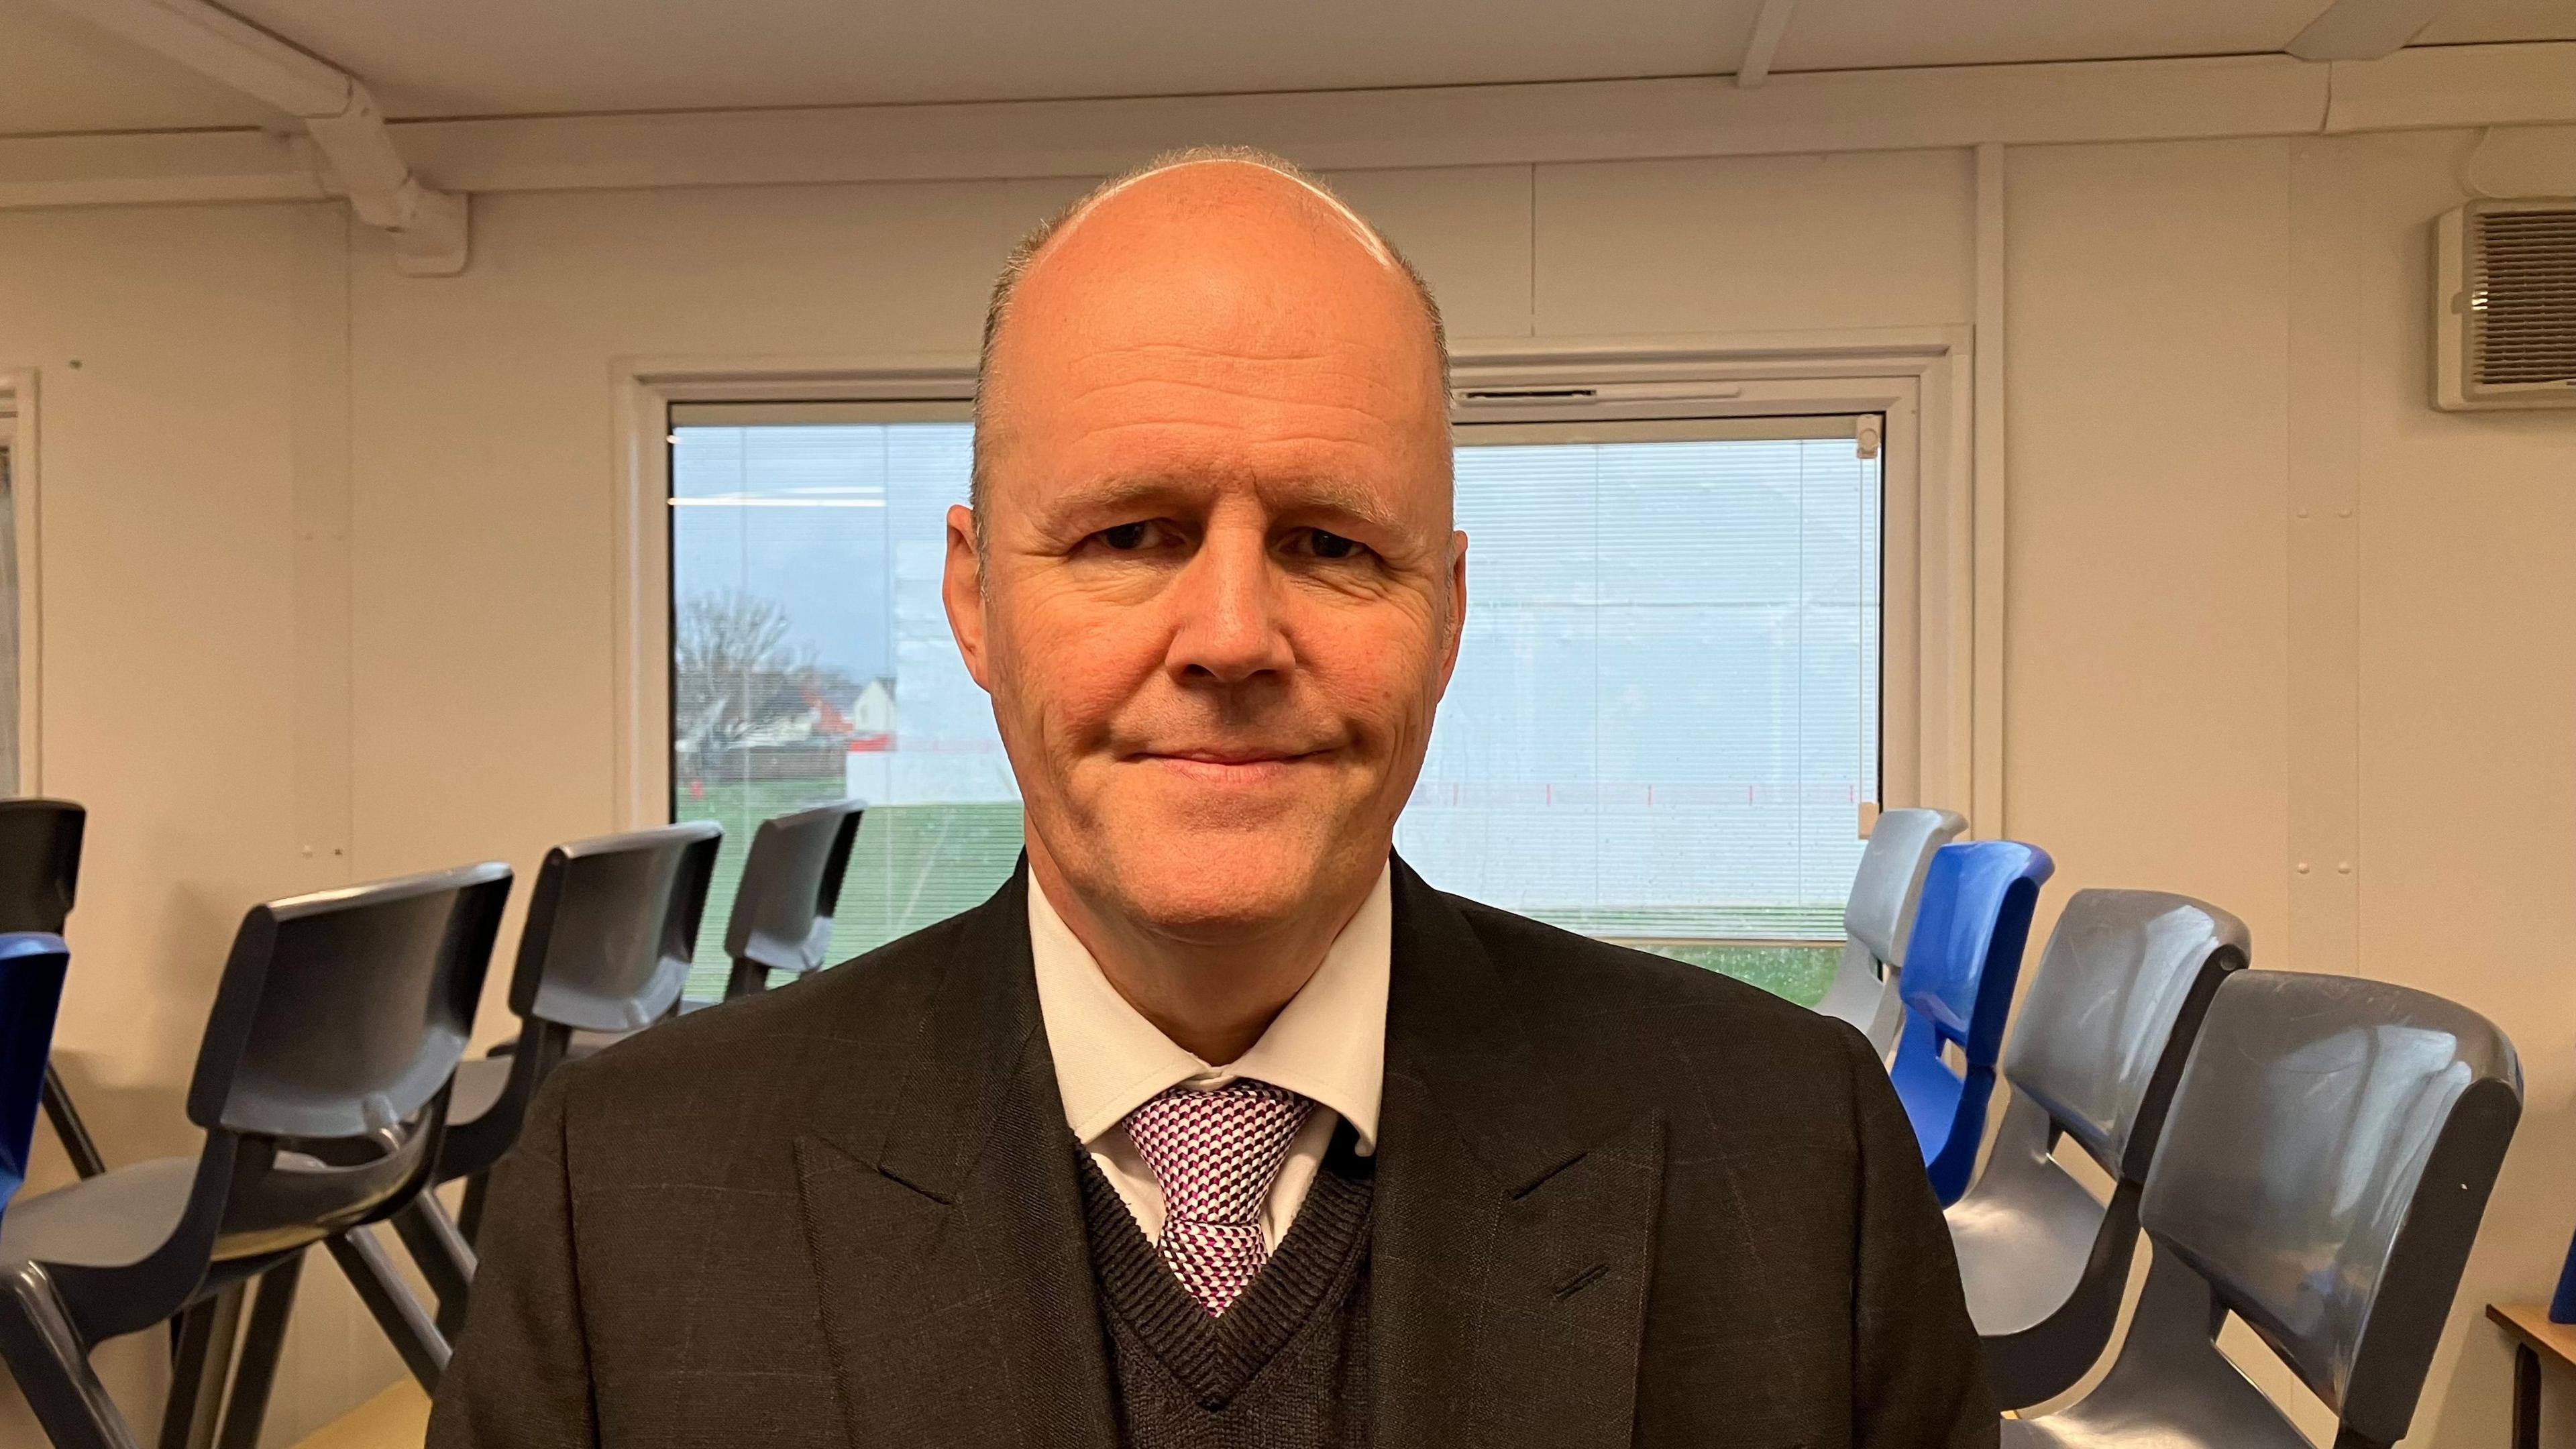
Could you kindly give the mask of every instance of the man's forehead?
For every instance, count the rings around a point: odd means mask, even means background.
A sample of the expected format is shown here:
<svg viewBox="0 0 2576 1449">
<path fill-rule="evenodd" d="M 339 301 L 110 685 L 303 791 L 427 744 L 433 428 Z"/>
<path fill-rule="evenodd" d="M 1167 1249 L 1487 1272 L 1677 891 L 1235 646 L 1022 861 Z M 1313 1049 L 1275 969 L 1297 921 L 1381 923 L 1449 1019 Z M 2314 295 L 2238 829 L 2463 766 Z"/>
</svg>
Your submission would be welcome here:
<svg viewBox="0 0 2576 1449">
<path fill-rule="evenodd" d="M 1238 211 L 1274 210 L 1308 221 L 1325 220 L 1355 243 L 1375 262 L 1394 271 L 1402 266 L 1374 228 L 1337 197 L 1304 178 L 1262 163 L 1235 157 L 1207 157 L 1183 161 L 1120 180 L 1098 192 L 1060 226 L 1030 264 L 1032 271 L 1047 254 L 1063 248 L 1087 227 L 1137 211 L 1201 210 L 1230 201 Z"/>
</svg>

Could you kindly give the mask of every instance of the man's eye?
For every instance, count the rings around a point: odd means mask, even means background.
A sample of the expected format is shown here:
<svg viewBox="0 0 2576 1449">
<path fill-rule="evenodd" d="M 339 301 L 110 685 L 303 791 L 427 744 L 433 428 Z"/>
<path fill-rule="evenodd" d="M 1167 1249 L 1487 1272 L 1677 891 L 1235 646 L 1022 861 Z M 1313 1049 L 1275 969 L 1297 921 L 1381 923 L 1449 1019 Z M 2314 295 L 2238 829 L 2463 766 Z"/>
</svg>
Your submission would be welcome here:
<svg viewBox="0 0 2576 1449">
<path fill-rule="evenodd" d="M 1121 524 L 1102 531 L 1098 536 L 1111 550 L 1132 551 L 1142 547 L 1151 541 L 1154 525 L 1148 521 Z"/>
<path fill-rule="evenodd" d="M 1308 534 L 1308 546 L 1316 557 L 1331 560 L 1347 559 L 1361 551 L 1362 546 L 1354 540 L 1320 529 L 1309 529 Z"/>
</svg>

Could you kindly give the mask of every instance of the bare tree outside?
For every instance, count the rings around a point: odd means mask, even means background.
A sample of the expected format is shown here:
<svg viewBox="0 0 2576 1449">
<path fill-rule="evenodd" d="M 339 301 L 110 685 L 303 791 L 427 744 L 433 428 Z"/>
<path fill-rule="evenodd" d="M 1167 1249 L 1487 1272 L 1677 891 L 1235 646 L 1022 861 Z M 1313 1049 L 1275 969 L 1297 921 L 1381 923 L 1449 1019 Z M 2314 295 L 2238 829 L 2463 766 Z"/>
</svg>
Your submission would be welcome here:
<svg viewBox="0 0 2576 1449">
<path fill-rule="evenodd" d="M 826 700 L 847 694 L 852 684 L 840 671 L 821 666 L 791 643 L 792 622 L 777 602 L 741 589 L 689 594 L 679 610 L 674 647 L 674 719 L 677 748 L 702 760 L 711 754 L 747 747 L 811 720 Z"/>
</svg>

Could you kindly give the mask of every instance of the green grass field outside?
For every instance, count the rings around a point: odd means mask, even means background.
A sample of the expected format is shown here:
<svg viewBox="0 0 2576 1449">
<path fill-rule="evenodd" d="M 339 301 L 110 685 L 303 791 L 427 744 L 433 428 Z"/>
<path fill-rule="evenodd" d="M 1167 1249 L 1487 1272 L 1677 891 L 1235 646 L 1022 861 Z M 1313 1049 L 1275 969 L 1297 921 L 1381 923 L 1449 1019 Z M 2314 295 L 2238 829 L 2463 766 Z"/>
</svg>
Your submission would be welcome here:
<svg viewBox="0 0 2576 1449">
<path fill-rule="evenodd" d="M 833 959 L 846 959 L 977 905 L 1010 876 L 1021 847 L 1021 807 L 1007 803 L 871 806 L 862 821 L 835 918 Z M 1841 950 L 1839 940 L 1780 940 L 1814 936 L 1839 925 L 1839 910 L 1743 906 L 1725 910 L 1655 909 L 1535 911 L 1530 913 L 1566 929 L 1617 939 L 1755 984 L 1802 1005 L 1813 1006 L 1823 995 Z M 725 830 L 689 981 L 688 996 L 707 1001 L 721 996 L 730 969 L 723 950 L 724 929 L 741 876 L 743 854 L 762 818 L 839 797 L 839 787 L 828 780 L 707 784 L 701 796 L 681 798 L 678 819 L 715 819 Z"/>
</svg>

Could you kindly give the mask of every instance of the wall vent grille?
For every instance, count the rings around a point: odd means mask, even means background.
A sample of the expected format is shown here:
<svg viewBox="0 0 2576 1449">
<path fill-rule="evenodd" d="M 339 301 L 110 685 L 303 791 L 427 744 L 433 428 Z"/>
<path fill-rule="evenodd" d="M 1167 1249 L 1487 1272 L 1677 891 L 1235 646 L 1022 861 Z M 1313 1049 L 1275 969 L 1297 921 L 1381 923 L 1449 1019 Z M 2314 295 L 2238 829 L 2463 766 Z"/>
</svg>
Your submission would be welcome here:
<svg viewBox="0 0 2576 1449">
<path fill-rule="evenodd" d="M 2576 199 L 2517 199 L 2477 201 L 2446 217 L 2440 227 L 2436 311 L 2440 355 L 2437 360 L 2437 405 L 2448 408 L 2576 406 Z"/>
<path fill-rule="evenodd" d="M 2482 386 L 2533 384 L 2576 385 L 2576 204 L 2563 209 L 2487 213 L 2476 217 L 2471 279 L 2471 335 L 2475 349 L 2477 382 Z"/>
</svg>

